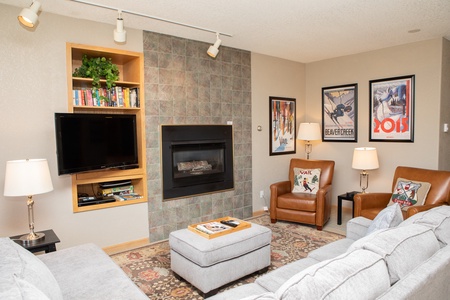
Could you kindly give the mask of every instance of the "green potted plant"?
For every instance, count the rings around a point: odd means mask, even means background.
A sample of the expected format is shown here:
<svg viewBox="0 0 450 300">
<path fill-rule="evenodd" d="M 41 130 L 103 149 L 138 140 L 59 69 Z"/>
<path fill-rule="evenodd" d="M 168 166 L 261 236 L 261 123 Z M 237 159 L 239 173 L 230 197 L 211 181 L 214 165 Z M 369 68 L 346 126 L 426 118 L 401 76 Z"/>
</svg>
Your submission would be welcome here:
<svg viewBox="0 0 450 300">
<path fill-rule="evenodd" d="M 100 79 L 105 79 L 107 88 L 110 89 L 115 86 L 115 82 L 119 79 L 119 70 L 117 65 L 112 62 L 111 58 L 99 57 L 88 57 L 87 55 L 83 55 L 82 60 L 82 65 L 78 68 L 76 68 L 72 75 L 75 77 L 88 78 L 92 78 L 93 80 L 92 85 L 94 89 L 101 88 Z"/>
</svg>

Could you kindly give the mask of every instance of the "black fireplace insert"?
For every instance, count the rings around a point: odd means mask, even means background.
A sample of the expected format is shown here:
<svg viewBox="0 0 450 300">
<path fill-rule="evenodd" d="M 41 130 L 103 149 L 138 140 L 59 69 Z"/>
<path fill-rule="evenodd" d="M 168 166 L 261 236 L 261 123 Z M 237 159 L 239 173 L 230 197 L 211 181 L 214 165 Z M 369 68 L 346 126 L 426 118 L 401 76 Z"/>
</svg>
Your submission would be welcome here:
<svg viewBox="0 0 450 300">
<path fill-rule="evenodd" d="M 163 191 L 163 199 L 171 199 L 226 190 L 234 189 L 233 170 L 233 137 L 231 125 L 161 125 L 161 140 Z"/>
</svg>

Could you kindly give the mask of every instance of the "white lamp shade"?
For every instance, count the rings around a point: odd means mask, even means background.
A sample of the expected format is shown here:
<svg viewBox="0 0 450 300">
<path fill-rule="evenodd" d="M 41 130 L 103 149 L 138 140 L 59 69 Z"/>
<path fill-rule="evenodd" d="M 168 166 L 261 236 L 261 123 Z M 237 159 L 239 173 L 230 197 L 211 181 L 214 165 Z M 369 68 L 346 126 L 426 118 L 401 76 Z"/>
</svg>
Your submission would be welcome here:
<svg viewBox="0 0 450 300">
<path fill-rule="evenodd" d="M 26 160 L 21 160 L 7 161 L 6 165 L 6 169 L 4 191 L 4 196 L 30 196 L 49 192 L 53 190 L 53 186 L 47 161 L 46 159 L 28 159 Z"/>
<path fill-rule="evenodd" d="M 31 28 L 34 27 L 38 19 L 38 15 L 37 14 L 41 6 L 40 2 L 36 1 L 33 1 L 33 2 L 29 8 L 24 8 L 21 12 L 18 17 L 18 19 L 23 25 Z"/>
<path fill-rule="evenodd" d="M 315 140 L 320 140 L 321 138 L 320 126 L 319 123 L 301 123 L 299 127 L 297 138 L 297 139 L 302 140 L 310 141 Z"/>
<path fill-rule="evenodd" d="M 352 167 L 353 169 L 364 170 L 369 170 L 378 169 L 379 167 L 377 152 L 376 148 L 370 147 L 362 147 L 360 148 L 356 148 L 355 147 L 353 156 Z"/>
</svg>

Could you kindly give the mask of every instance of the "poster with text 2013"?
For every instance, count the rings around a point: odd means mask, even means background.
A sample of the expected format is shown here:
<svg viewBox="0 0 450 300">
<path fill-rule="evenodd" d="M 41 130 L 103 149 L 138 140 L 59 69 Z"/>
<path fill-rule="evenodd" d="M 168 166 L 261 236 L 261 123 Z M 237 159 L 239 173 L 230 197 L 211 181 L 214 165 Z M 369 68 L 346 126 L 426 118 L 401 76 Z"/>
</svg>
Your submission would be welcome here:
<svg viewBox="0 0 450 300">
<path fill-rule="evenodd" d="M 414 74 L 408 76 L 374 80 L 370 81 L 370 134 L 369 141 L 414 142 Z"/>
</svg>

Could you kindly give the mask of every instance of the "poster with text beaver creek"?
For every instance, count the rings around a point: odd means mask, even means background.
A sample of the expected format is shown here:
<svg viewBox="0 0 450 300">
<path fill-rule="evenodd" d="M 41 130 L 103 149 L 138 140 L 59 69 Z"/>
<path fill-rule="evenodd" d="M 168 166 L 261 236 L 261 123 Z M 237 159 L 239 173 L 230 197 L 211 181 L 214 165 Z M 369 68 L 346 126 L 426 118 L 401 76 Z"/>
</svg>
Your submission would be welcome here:
<svg viewBox="0 0 450 300">
<path fill-rule="evenodd" d="M 322 88 L 322 95 L 323 107 L 322 111 L 323 129 L 323 140 L 328 141 L 357 142 L 357 84 L 352 84 L 352 85 L 329 87 Z"/>
<path fill-rule="evenodd" d="M 370 81 L 370 103 L 370 141 L 413 142 L 414 108 L 414 75 L 410 76 L 376 80 Z"/>
</svg>

